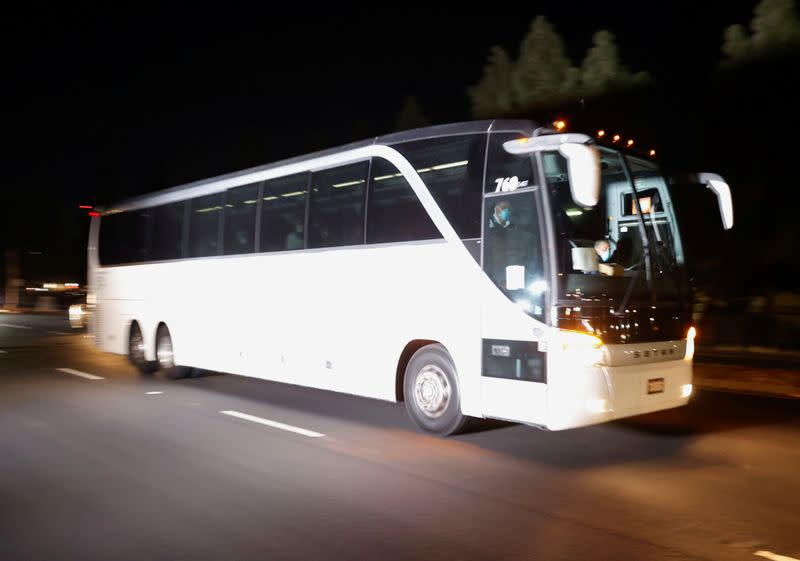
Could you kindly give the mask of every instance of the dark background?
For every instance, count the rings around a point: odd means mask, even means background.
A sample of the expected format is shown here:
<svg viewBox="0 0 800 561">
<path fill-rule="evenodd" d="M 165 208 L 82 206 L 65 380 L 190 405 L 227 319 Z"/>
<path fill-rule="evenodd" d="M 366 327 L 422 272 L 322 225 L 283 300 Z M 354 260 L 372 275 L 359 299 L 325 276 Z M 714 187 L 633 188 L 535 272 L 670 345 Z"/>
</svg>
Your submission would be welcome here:
<svg viewBox="0 0 800 561">
<path fill-rule="evenodd" d="M 415 95 L 431 124 L 471 119 L 466 88 L 479 80 L 490 45 L 502 45 L 514 56 L 534 17 L 544 13 L 564 39 L 573 62 L 579 65 L 596 30 L 609 29 L 616 35 L 622 60 L 631 70 L 647 70 L 654 79 L 650 86 L 636 91 L 556 106 L 517 116 L 543 120 L 566 116 L 573 130 L 602 128 L 636 138 L 637 145 L 655 147 L 664 166 L 675 171 L 716 171 L 726 176 L 733 190 L 737 225 L 725 236 L 686 239 L 698 282 L 720 297 L 744 305 L 750 296 L 797 289 L 797 194 L 794 146 L 798 116 L 795 86 L 800 59 L 786 55 L 734 67 L 720 67 L 723 29 L 733 23 L 749 24 L 756 1 L 703 5 L 697 2 L 644 3 L 498 3 L 474 6 L 454 3 L 304 6 L 223 11 L 192 6 L 163 9 L 37 5 L 35 9 L 7 13 L 2 34 L 4 154 L 0 248 L 21 247 L 26 280 L 84 280 L 87 217 L 78 204 L 99 204 L 392 131 L 404 100 Z"/>
</svg>

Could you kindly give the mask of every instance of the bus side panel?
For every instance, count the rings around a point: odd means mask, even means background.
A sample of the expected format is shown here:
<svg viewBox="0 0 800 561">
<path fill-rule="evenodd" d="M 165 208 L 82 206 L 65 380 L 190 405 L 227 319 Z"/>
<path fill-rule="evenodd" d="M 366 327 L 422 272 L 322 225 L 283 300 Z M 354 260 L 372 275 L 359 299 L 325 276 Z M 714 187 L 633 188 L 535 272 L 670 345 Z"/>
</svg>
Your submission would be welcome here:
<svg viewBox="0 0 800 561">
<path fill-rule="evenodd" d="M 213 258 L 100 269 L 106 288 L 102 294 L 103 350 L 127 353 L 127 335 L 131 319 L 141 323 L 149 360 L 154 358 L 155 332 L 160 321 L 168 325 L 179 364 L 379 398 L 394 401 L 396 364 L 405 345 L 416 338 L 440 341 L 452 355 L 458 371 L 464 413 L 481 416 L 479 387 L 480 363 L 480 309 L 475 297 L 481 273 L 474 261 L 467 261 L 445 241 L 435 241 Z"/>
</svg>

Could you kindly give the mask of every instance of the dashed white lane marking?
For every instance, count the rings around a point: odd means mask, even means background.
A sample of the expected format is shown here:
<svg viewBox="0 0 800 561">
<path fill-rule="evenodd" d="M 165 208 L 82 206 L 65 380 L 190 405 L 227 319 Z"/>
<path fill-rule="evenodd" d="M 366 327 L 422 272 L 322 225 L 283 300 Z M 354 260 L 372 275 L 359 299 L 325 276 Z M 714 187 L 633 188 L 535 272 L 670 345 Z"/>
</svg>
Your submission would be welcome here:
<svg viewBox="0 0 800 561">
<path fill-rule="evenodd" d="M 7 352 L 7 351 L 0 349 L 0 354 L 6 354 Z"/>
<path fill-rule="evenodd" d="M 21 329 L 30 330 L 34 328 L 27 326 L 23 326 L 5 323 L 0 323 L 0 327 L 6 327 L 18 329 Z"/>
<path fill-rule="evenodd" d="M 759 556 L 768 559 L 772 561 L 799 561 L 798 559 L 791 557 L 777 554 L 767 551 L 761 550 L 763 551 L 758 551 L 754 553 L 755 556 Z"/>
<path fill-rule="evenodd" d="M 71 335 L 71 333 L 59 331 L 48 331 L 48 333 L 58 335 Z"/>
<path fill-rule="evenodd" d="M 104 379 L 103 377 L 83 372 L 69 368 L 57 368 L 58 371 L 91 380 L 100 380 Z"/>
<path fill-rule="evenodd" d="M 220 411 L 220 413 L 245 420 L 264 425 L 274 428 L 294 433 L 313 438 L 325 437 L 324 434 L 282 423 L 236 411 L 230 410 L 225 411 Z"/>
<path fill-rule="evenodd" d="M 150 391 L 145 393 L 147 394 L 145 395 L 154 395 L 163 394 L 163 392 L 161 391 Z"/>
</svg>

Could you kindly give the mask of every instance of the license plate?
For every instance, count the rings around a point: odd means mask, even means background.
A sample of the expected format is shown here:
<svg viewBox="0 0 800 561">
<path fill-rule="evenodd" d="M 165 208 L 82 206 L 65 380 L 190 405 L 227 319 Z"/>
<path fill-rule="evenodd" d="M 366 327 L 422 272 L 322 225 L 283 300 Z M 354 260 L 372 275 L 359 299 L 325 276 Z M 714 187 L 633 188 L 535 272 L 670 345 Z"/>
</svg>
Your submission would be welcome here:
<svg viewBox="0 0 800 561">
<path fill-rule="evenodd" d="M 664 389 L 664 378 L 658 378 L 654 379 L 649 379 L 647 382 L 647 394 L 663 393 Z"/>
</svg>

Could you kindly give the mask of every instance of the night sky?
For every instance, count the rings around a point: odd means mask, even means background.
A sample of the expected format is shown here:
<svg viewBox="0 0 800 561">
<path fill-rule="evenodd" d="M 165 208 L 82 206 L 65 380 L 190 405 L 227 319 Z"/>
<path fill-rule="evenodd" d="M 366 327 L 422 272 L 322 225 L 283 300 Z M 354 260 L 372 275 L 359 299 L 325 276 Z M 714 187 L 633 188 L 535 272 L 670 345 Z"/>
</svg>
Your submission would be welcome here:
<svg viewBox="0 0 800 561">
<path fill-rule="evenodd" d="M 471 119 L 465 89 L 479 79 L 490 45 L 502 45 L 514 55 L 534 16 L 545 14 L 564 39 L 574 63 L 581 62 L 595 30 L 608 29 L 616 34 L 623 62 L 632 70 L 648 70 L 657 82 L 710 74 L 719 59 L 723 28 L 734 23 L 749 24 L 756 1 L 727 2 L 699 9 L 699 2 L 563 2 L 493 2 L 473 7 L 463 3 L 381 3 L 370 9 L 329 3 L 325 7 L 263 8 L 238 11 L 193 7 L 158 9 L 37 5 L 28 12 L 5 13 L 2 36 L 4 108 L 3 209 L 0 246 L 46 247 L 61 229 L 83 231 L 84 218 L 76 208 L 80 204 L 103 204 L 128 195 L 147 192 L 391 131 L 404 97 L 415 95 L 432 124 Z"/>
</svg>

